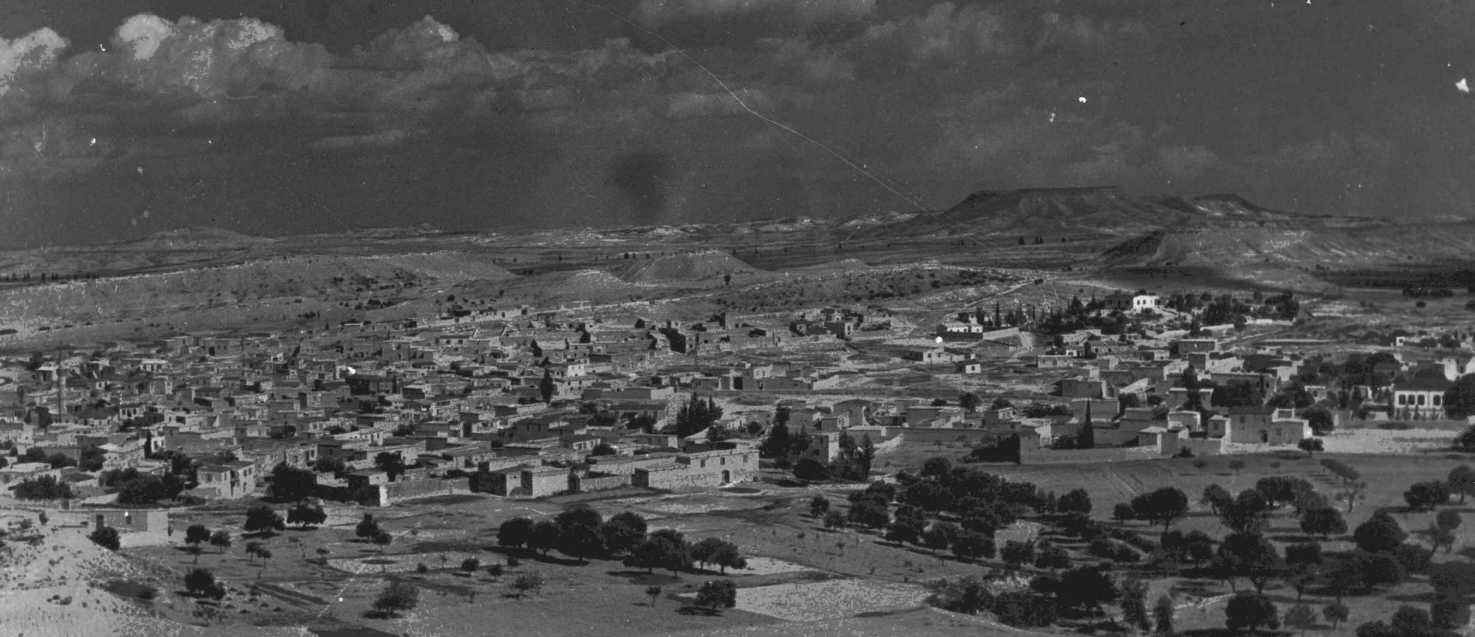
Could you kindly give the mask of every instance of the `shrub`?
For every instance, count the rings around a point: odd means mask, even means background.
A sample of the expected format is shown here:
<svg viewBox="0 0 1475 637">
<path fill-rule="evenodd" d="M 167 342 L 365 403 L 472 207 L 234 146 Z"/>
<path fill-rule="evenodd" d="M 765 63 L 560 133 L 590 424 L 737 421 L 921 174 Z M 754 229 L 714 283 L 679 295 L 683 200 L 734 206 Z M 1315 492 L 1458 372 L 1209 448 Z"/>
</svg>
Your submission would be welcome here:
<svg viewBox="0 0 1475 637">
<path fill-rule="evenodd" d="M 193 569 L 184 576 L 184 583 L 187 591 L 195 596 L 219 600 L 225 596 L 225 589 L 216 580 L 213 574 L 207 569 Z"/>
<path fill-rule="evenodd" d="M 374 610 L 387 616 L 392 617 L 398 612 L 412 609 L 418 604 L 419 594 L 418 588 L 407 582 L 399 580 L 392 580 L 375 600 L 373 604 Z"/>
<path fill-rule="evenodd" d="M 120 540 L 118 531 L 113 527 L 102 526 L 93 531 L 88 537 L 93 542 L 98 545 L 113 551 L 119 550 L 120 546 Z"/>
<path fill-rule="evenodd" d="M 1092 555 L 1121 563 L 1135 563 L 1141 561 L 1141 554 L 1136 550 L 1122 541 L 1113 539 L 1100 538 L 1088 544 L 1088 552 Z"/>
</svg>

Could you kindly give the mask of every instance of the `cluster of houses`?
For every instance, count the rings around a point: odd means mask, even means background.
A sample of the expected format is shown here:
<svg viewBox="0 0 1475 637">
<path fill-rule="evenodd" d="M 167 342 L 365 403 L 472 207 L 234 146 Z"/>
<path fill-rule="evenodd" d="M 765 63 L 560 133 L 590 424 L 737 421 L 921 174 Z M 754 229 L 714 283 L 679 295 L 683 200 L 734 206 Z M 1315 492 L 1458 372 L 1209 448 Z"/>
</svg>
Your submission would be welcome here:
<svg viewBox="0 0 1475 637">
<path fill-rule="evenodd" d="M 629 487 L 660 489 L 708 488 L 754 480 L 759 471 L 757 440 L 780 412 L 791 432 L 812 438 L 807 452 L 824 461 L 838 457 L 844 436 L 881 442 L 905 430 L 911 438 L 987 440 L 1017 435 L 1025 457 L 1088 439 L 1096 446 L 1141 446 L 1165 455 L 1222 453 L 1234 445 L 1294 445 L 1312 434 L 1307 420 L 1292 409 L 1250 404 L 1217 409 L 1213 389 L 1241 382 L 1269 397 L 1295 378 L 1307 359 L 1292 345 L 1263 342 L 1253 347 L 1225 347 L 1227 326 L 1210 326 L 1205 336 L 1165 330 L 1109 336 L 1088 329 L 1059 336 L 1050 350 L 1036 349 L 1030 334 L 967 311 L 949 316 L 929 335 L 897 334 L 873 326 L 892 317 L 883 307 L 815 309 L 789 317 L 719 315 L 695 322 L 658 321 L 644 316 L 595 316 L 581 310 L 541 312 L 525 307 L 487 309 L 423 321 L 353 322 L 312 330 L 234 334 L 201 333 L 9 361 L 0 401 L 0 491 L 45 474 L 67 483 L 77 498 L 106 504 L 112 496 L 99 480 L 104 471 L 129 469 L 158 474 L 170 471 L 172 454 L 197 459 L 196 482 L 186 494 L 212 500 L 260 495 L 277 465 L 316 470 L 319 486 L 375 495 L 378 503 L 471 490 L 518 498 Z M 889 391 L 846 392 L 860 373 L 840 363 L 858 343 L 892 356 L 892 366 L 960 380 L 985 373 L 990 363 L 1035 368 L 1056 377 L 1052 410 L 1017 408 L 1002 401 L 989 405 L 938 404 L 897 387 Z M 1394 362 L 1387 387 L 1352 387 L 1374 418 L 1442 418 L 1444 392 L 1458 376 L 1475 370 L 1475 361 Z M 718 425 L 747 436 L 665 433 L 691 399 L 713 400 L 727 408 Z M 1150 294 L 1108 296 L 1109 305 L 1153 317 L 1159 298 Z M 1307 385 L 1304 390 L 1324 400 L 1333 389 Z M 76 464 L 45 461 L 59 454 Z"/>
</svg>

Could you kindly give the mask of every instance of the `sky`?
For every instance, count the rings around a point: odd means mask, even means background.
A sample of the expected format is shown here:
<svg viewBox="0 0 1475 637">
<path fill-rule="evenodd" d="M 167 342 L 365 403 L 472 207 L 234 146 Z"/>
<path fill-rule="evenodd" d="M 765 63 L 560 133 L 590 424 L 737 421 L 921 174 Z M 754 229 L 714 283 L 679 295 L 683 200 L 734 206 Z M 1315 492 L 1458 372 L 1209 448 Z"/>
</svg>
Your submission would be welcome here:
<svg viewBox="0 0 1475 637">
<path fill-rule="evenodd" d="M 392 226 L 486 231 L 795 217 L 845 217 L 948 206 L 981 189 L 1114 185 L 1145 194 L 1236 193 L 1267 207 L 1311 213 L 1430 219 L 1475 217 L 1474 104 L 1458 83 L 1475 71 L 1475 3 L 1459 0 L 1033 0 L 1025 2 L 826 0 L 0 0 L 0 246 L 33 247 L 129 239 L 176 228 L 211 227 L 270 236 Z"/>
</svg>

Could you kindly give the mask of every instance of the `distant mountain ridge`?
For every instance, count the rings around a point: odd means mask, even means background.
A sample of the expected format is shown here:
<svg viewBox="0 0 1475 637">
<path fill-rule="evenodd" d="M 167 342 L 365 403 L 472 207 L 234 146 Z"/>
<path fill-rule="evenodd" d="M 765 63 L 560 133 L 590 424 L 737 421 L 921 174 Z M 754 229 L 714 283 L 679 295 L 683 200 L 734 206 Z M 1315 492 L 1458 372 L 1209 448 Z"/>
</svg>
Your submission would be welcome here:
<svg viewBox="0 0 1475 637">
<path fill-rule="evenodd" d="M 1129 236 L 1167 229 L 1184 229 L 1211 226 L 1259 227 L 1293 227 L 1325 225 L 1331 218 L 1278 211 L 1260 206 L 1234 194 L 1215 194 L 1191 197 L 1179 196 L 1147 196 L 1131 194 L 1116 186 L 1074 188 L 1043 188 L 977 191 L 948 209 L 935 213 L 919 215 L 898 225 L 886 224 L 866 230 L 868 234 L 948 235 L 1014 233 L 1024 236 L 1094 235 Z"/>
</svg>

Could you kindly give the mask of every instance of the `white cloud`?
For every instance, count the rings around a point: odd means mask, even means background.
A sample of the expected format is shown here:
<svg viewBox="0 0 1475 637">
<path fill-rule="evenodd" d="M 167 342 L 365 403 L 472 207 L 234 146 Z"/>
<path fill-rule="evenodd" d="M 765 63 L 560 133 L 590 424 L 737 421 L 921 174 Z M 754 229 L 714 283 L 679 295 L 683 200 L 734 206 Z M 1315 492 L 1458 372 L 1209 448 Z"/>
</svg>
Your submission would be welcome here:
<svg viewBox="0 0 1475 637">
<path fill-rule="evenodd" d="M 50 28 L 42 28 L 13 40 L 0 38 L 0 95 L 7 93 L 15 80 L 25 75 L 48 70 L 54 67 L 61 53 L 68 45 L 68 41 Z"/>
<path fill-rule="evenodd" d="M 127 47 L 132 52 L 134 60 L 147 60 L 153 56 L 164 42 L 174 35 L 175 31 L 174 25 L 167 20 L 152 14 L 138 14 L 127 19 L 115 32 L 113 40 L 115 46 Z"/>
</svg>

